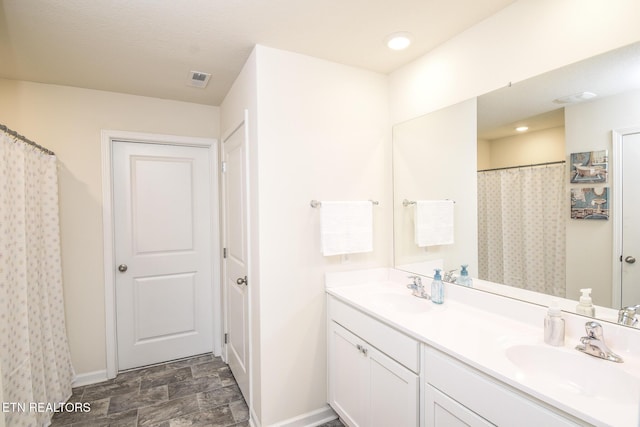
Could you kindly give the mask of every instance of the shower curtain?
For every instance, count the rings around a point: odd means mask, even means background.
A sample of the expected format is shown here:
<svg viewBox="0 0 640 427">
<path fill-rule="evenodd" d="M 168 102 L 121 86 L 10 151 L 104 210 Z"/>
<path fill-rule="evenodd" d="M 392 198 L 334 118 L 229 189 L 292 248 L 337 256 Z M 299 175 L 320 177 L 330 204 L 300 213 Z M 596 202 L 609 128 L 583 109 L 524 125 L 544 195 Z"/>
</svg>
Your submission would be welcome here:
<svg viewBox="0 0 640 427">
<path fill-rule="evenodd" d="M 71 394 L 71 383 L 74 375 L 71 363 L 65 325 L 62 284 L 60 249 L 56 158 L 20 141 L 8 133 L 0 130 L 0 354 L 1 394 L 4 405 L 0 414 L 7 426 L 47 426 L 51 417 L 53 405 L 66 401 Z"/>
<path fill-rule="evenodd" d="M 564 164 L 535 167 L 524 167 L 482 172 L 478 172 L 478 182 L 479 278 L 561 297 L 565 297 L 565 219 L 569 213 L 565 207 L 564 180 Z"/>
</svg>

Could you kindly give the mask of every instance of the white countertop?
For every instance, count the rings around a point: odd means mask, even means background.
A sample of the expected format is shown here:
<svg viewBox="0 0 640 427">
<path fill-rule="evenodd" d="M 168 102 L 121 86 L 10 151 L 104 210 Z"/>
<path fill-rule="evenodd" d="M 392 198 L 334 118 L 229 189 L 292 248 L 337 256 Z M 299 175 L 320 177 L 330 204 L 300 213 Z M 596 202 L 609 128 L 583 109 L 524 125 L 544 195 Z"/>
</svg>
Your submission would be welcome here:
<svg viewBox="0 0 640 427">
<path fill-rule="evenodd" d="M 406 286 L 405 272 L 399 275 L 392 269 L 365 270 L 361 276 L 356 272 L 327 274 L 327 293 L 412 337 L 450 355 L 463 362 L 513 387 L 580 419 L 597 426 L 638 426 L 640 421 L 640 360 L 636 352 L 640 331 L 617 330 L 615 325 L 603 325 L 605 341 L 613 351 L 624 358 L 625 362 L 620 364 L 585 355 L 574 349 L 584 331 L 576 325 L 584 325 L 584 318 L 563 313 L 568 326 L 564 347 L 551 347 L 543 343 L 543 321 L 546 309 L 534 305 L 448 285 L 444 304 L 438 305 L 428 300 L 412 297 Z M 545 367 L 533 367 L 535 374 L 516 365 L 507 357 L 508 349 L 519 345 L 537 346 L 536 350 L 552 356 Z M 593 376 L 595 381 L 588 388 L 572 387 L 570 381 L 556 381 L 554 375 L 563 375 L 564 366 L 548 366 L 556 360 L 565 362 L 574 375 Z M 483 299 L 483 308 L 468 304 L 475 299 Z M 622 397 L 610 400 L 611 387 L 616 387 L 615 391 Z M 624 348 L 614 347 L 607 339 L 607 332 L 611 332 L 613 342 Z M 624 380 L 621 391 L 618 383 L 613 383 L 614 377 Z M 429 291 L 430 281 L 425 281 L 425 289 Z M 628 331 L 630 337 L 620 337 Z M 596 370 L 598 375 L 589 375 Z"/>
</svg>

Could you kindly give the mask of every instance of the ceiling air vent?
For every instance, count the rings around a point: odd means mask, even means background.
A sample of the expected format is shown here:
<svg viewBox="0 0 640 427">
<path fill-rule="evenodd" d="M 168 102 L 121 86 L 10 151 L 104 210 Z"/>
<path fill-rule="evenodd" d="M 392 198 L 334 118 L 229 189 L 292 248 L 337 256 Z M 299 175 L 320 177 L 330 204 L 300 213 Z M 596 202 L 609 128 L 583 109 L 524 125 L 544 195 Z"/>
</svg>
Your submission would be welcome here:
<svg viewBox="0 0 640 427">
<path fill-rule="evenodd" d="M 194 87 L 201 88 L 205 88 L 207 85 L 212 74 L 196 71 L 190 71 L 189 78 L 187 84 Z"/>
</svg>

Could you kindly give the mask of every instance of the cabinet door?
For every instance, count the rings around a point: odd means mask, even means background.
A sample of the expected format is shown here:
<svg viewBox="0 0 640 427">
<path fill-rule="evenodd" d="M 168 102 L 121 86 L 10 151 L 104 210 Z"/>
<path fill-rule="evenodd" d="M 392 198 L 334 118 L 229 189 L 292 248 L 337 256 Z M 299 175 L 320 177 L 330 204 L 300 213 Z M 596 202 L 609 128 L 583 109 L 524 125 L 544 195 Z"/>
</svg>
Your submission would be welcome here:
<svg viewBox="0 0 640 427">
<path fill-rule="evenodd" d="M 365 343 L 356 336 L 334 322 L 330 322 L 329 341 L 329 403 L 342 419 L 351 427 L 367 427 L 367 404 L 369 400 L 368 357 L 362 349 Z"/>
<path fill-rule="evenodd" d="M 495 426 L 452 399 L 428 384 L 425 391 L 426 407 L 425 409 L 426 417 L 425 427 L 482 427 Z"/>
<path fill-rule="evenodd" d="M 417 427 L 419 422 L 419 377 L 373 347 L 364 348 L 369 357 L 369 376 L 370 398 L 368 409 L 369 421 L 368 426 L 375 427 L 387 427 L 391 426 L 404 427 Z"/>
</svg>

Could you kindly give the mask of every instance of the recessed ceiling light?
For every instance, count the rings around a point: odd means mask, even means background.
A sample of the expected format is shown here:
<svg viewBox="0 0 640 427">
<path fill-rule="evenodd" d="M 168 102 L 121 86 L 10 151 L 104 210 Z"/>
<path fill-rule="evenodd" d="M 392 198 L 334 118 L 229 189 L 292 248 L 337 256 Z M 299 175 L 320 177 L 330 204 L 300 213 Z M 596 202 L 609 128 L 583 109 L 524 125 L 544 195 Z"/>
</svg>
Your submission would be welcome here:
<svg viewBox="0 0 640 427">
<path fill-rule="evenodd" d="M 524 132 L 528 130 L 529 129 L 528 126 L 518 126 L 520 127 L 516 127 L 515 130 L 519 132 Z"/>
<path fill-rule="evenodd" d="M 387 45 L 390 49 L 395 50 L 402 50 L 407 48 L 411 44 L 412 38 L 410 33 L 406 32 L 398 32 L 390 35 L 387 39 Z"/>
<path fill-rule="evenodd" d="M 595 93 L 589 92 L 582 92 L 554 99 L 553 102 L 559 104 L 568 104 L 575 103 L 588 100 L 597 96 Z"/>
</svg>

